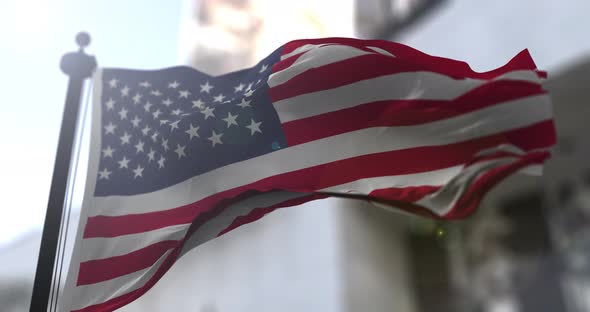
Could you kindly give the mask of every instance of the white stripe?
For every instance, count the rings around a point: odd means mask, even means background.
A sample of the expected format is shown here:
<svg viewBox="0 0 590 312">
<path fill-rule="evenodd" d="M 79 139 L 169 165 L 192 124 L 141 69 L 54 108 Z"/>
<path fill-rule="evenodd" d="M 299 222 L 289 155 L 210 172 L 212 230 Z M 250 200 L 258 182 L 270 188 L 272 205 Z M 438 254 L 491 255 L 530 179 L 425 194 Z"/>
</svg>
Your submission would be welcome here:
<svg viewBox="0 0 590 312">
<path fill-rule="evenodd" d="M 283 60 L 297 54 L 305 52 L 315 48 L 323 46 L 330 43 L 326 43 L 322 44 L 317 44 L 319 45 L 313 44 L 306 44 L 295 49 L 292 52 L 284 54 L 281 56 L 281 60 Z"/>
<path fill-rule="evenodd" d="M 184 237 L 191 223 L 187 224 L 176 225 L 154 230 L 134 234 L 124 235 L 112 238 L 85 238 L 81 247 L 81 251 L 80 262 L 106 258 L 123 255 L 140 249 L 161 241 L 172 240 L 180 240 Z"/>
<path fill-rule="evenodd" d="M 372 46 L 368 46 L 365 48 L 368 48 L 377 52 L 384 55 L 392 57 L 394 57 L 396 56 L 387 51 L 381 48 Z"/>
<path fill-rule="evenodd" d="M 282 123 L 348 108 L 371 102 L 387 100 L 452 100 L 479 86 L 489 82 L 487 80 L 469 79 L 456 80 L 444 75 L 428 72 L 406 72 L 364 80 L 331 89 L 308 93 L 282 100 L 273 103 Z M 493 80 L 519 80 L 539 83 L 540 79 L 534 71 L 516 71 L 499 77 Z M 269 86 L 274 78 L 270 77 Z"/>
<path fill-rule="evenodd" d="M 260 208 L 266 208 L 293 199 L 309 195 L 309 193 L 298 193 L 282 191 L 276 191 L 268 193 L 263 193 L 238 202 L 224 209 L 224 211 L 203 225 L 191 235 L 182 248 L 181 256 L 191 249 L 196 247 L 216 237 L 224 230 L 231 225 L 236 218 L 247 215 L 255 209 Z"/>
<path fill-rule="evenodd" d="M 189 204 L 216 193 L 258 181 L 267 177 L 353 157 L 388 151 L 424 146 L 434 146 L 450 144 L 527 126 L 551 118 L 550 102 L 548 96 L 535 96 L 504 103 L 466 114 L 443 120 L 415 126 L 370 128 L 342 134 L 302 144 L 216 169 L 156 192 L 130 196 L 95 197 L 85 206 L 92 209 L 88 215 L 107 215 L 112 216 L 157 211 Z M 311 150 L 314 157 L 309 157 Z"/>
<path fill-rule="evenodd" d="M 368 178 L 361 179 L 348 183 L 327 188 L 320 190 L 320 192 L 332 192 L 367 195 L 374 190 L 397 187 L 424 186 L 440 186 L 445 184 L 455 176 L 460 173 L 463 168 L 463 165 L 459 165 L 448 168 L 413 174 L 409 174 Z"/>
<path fill-rule="evenodd" d="M 155 264 L 151 267 L 109 280 L 93 284 L 77 286 L 73 289 L 74 293 L 70 293 L 72 300 L 72 311 L 96 304 L 102 303 L 111 299 L 131 292 L 143 286 L 156 272 L 166 258 L 173 250 L 169 250 L 161 256 Z"/>
<path fill-rule="evenodd" d="M 544 168 L 543 164 L 533 164 L 535 165 L 530 165 L 519 170 L 518 173 L 524 174 L 526 175 L 535 176 L 539 177 L 543 175 Z"/>
<path fill-rule="evenodd" d="M 446 184 L 443 188 L 432 194 L 428 195 L 417 201 L 415 203 L 428 209 L 440 216 L 447 214 L 450 210 L 481 174 L 495 168 L 510 163 L 519 159 L 515 157 L 505 157 L 478 163 L 468 167 Z"/>
<path fill-rule="evenodd" d="M 513 153 L 518 155 L 522 155 L 526 154 L 526 152 L 518 147 L 511 144 L 503 144 L 496 146 L 486 149 L 480 151 L 475 155 L 479 157 L 491 155 L 498 152 L 506 152 Z"/>
<path fill-rule="evenodd" d="M 292 64 L 288 67 L 280 71 L 272 73 L 269 77 L 268 82 L 268 86 L 273 87 L 282 84 L 294 77 L 310 69 L 341 61 L 363 55 L 372 54 L 376 54 L 376 52 L 372 52 L 364 51 L 360 49 L 343 45 L 329 45 L 323 47 L 320 49 L 314 49 L 310 50 L 301 56 Z"/>
</svg>

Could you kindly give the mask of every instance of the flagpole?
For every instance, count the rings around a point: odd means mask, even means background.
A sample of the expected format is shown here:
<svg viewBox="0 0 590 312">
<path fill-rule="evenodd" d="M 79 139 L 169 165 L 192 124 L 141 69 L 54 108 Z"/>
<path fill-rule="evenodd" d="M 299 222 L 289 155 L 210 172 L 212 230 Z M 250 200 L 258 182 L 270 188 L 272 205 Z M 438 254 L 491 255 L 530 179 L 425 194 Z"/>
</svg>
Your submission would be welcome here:
<svg viewBox="0 0 590 312">
<path fill-rule="evenodd" d="M 66 97 L 55 162 L 42 236 L 30 307 L 30 312 L 47 312 L 57 249 L 60 226 L 66 192 L 66 187 L 70 169 L 70 163 L 83 85 L 85 79 L 89 78 L 96 67 L 96 61 L 94 57 L 86 54 L 83 49 L 90 44 L 90 37 L 87 33 L 81 32 L 76 35 L 76 42 L 79 47 L 78 51 L 65 54 L 61 59 L 60 68 L 69 78 Z"/>
</svg>

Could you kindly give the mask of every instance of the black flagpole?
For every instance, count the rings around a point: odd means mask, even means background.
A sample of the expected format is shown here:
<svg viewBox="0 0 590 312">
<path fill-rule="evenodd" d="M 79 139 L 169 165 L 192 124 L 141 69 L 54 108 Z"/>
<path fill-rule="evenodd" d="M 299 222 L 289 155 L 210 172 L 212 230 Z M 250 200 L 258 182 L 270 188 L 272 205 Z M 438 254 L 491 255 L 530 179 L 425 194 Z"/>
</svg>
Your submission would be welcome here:
<svg viewBox="0 0 590 312">
<path fill-rule="evenodd" d="M 86 54 L 83 49 L 90 44 L 90 36 L 86 33 L 79 33 L 76 37 L 76 42 L 79 48 L 77 52 L 68 53 L 63 56 L 60 63 L 60 68 L 69 78 L 66 98 L 52 180 L 43 231 L 33 289 L 30 308 L 30 312 L 47 312 L 57 249 L 58 240 L 66 190 L 75 131 L 80 103 L 80 99 L 84 81 L 91 76 L 96 66 L 96 61 L 94 57 Z"/>
</svg>

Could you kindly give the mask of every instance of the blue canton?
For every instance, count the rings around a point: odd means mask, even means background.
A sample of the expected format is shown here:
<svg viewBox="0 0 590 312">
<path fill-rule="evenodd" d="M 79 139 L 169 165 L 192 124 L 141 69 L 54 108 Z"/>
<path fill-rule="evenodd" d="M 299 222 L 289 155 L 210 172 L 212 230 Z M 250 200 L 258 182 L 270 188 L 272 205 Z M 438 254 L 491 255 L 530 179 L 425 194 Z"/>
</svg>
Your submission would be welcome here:
<svg viewBox="0 0 590 312">
<path fill-rule="evenodd" d="M 177 67 L 153 71 L 146 71 L 119 69 L 103 69 L 102 92 L 101 149 L 95 196 L 130 195 L 150 192 L 170 186 L 198 175 L 226 165 L 262 155 L 288 146 L 277 114 L 269 98 L 267 80 L 273 64 L 280 59 L 280 49 L 252 68 L 220 76 L 210 76 L 188 67 Z"/>
</svg>

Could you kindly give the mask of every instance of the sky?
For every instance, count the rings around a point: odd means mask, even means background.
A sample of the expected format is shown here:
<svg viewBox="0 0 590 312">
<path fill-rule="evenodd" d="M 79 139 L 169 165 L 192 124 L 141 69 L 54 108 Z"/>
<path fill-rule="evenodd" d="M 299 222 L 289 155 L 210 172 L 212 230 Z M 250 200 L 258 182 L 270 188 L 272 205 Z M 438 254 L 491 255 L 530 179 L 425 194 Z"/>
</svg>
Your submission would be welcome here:
<svg viewBox="0 0 590 312">
<path fill-rule="evenodd" d="M 62 54 L 76 50 L 74 35 L 83 29 L 91 34 L 92 42 L 87 52 L 95 55 L 100 67 L 121 67 L 145 69 L 173 66 L 178 64 L 178 37 L 183 0 L 103 0 L 99 1 L 81 0 L 1 0 L 0 5 L 0 209 L 0 246 L 34 229 L 42 226 L 46 210 L 68 77 L 59 70 L 59 62 Z"/>
</svg>

